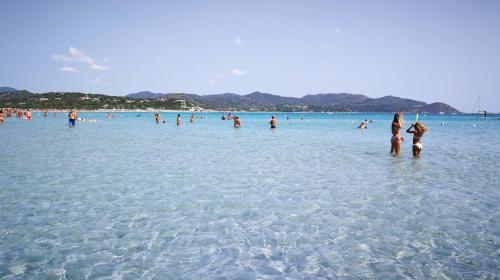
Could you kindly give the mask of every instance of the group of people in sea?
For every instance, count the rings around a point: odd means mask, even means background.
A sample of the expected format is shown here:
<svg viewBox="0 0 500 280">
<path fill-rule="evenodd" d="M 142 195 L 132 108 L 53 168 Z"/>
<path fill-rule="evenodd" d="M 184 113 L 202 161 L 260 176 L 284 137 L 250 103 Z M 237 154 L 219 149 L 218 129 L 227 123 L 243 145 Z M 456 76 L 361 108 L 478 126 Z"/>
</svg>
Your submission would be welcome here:
<svg viewBox="0 0 500 280">
<path fill-rule="evenodd" d="M 404 140 L 400 132 L 403 127 L 403 116 L 401 112 L 397 112 L 394 116 L 391 126 L 392 137 L 391 138 L 391 154 L 398 156 L 400 152 L 400 148 L 401 144 Z M 427 129 L 423 123 L 417 121 L 417 118 L 406 131 L 408 133 L 413 135 L 413 139 L 412 152 L 414 157 L 419 157 L 423 146 L 421 140 Z"/>
<path fill-rule="evenodd" d="M 390 153 L 395 156 L 399 156 L 401 144 L 405 139 L 401 135 L 401 130 L 403 127 L 403 114 L 400 112 L 396 112 L 391 125 L 391 131 L 392 135 L 391 140 L 391 146 Z M 413 135 L 412 153 L 414 157 L 419 157 L 423 147 L 421 139 L 427 130 L 424 124 L 416 119 L 406 131 L 408 133 Z M 32 120 L 32 112 L 30 109 L 26 110 L 8 108 L 0 109 L 0 125 L 5 121 L 5 117 L 10 118 L 14 116 L 21 119 Z M 227 115 L 223 114 L 221 118 L 223 120 L 232 120 L 234 128 L 238 128 L 241 127 L 241 121 L 238 116 L 234 116 L 229 113 Z M 77 120 L 83 121 L 83 119 L 78 118 L 78 113 L 73 109 L 68 112 L 68 124 L 73 127 L 75 126 Z M 277 128 L 277 119 L 275 115 L 272 115 L 269 124 L 271 129 Z M 358 127 L 360 129 L 367 129 L 367 123 L 373 121 L 365 119 Z M 177 127 L 180 126 L 182 122 L 181 115 L 178 113 L 176 120 Z M 161 123 L 161 117 L 158 112 L 154 116 L 156 123 Z M 194 122 L 196 117 L 193 112 L 190 117 L 190 123 Z M 109 119 L 114 117 L 109 112 L 105 117 Z M 48 117 L 48 111 L 42 111 L 44 117 Z M 288 116 L 285 117 L 288 121 Z"/>
<path fill-rule="evenodd" d="M 20 119 L 31 120 L 32 118 L 32 112 L 30 109 L 26 110 L 19 109 L 5 108 L 6 109 L 0 108 L 0 124 L 1 124 L 5 121 L 5 117 L 10 118 L 15 115 L 16 117 Z"/>
</svg>

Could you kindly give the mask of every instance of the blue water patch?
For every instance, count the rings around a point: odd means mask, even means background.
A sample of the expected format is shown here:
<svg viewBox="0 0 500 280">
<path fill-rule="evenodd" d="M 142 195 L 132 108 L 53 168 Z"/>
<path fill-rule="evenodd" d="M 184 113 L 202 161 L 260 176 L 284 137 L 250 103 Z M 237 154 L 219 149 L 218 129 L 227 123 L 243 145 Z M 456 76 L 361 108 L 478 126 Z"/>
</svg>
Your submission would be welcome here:
<svg viewBox="0 0 500 280">
<path fill-rule="evenodd" d="M 500 214 L 499 210 L 500 122 L 497 116 L 484 119 L 474 115 L 421 115 L 420 119 L 429 129 L 422 139 L 423 147 L 421 158 L 413 159 L 411 135 L 405 133 L 400 157 L 389 156 L 392 114 L 341 113 L 337 114 L 300 113 L 277 113 L 278 129 L 269 129 L 270 113 L 233 113 L 241 118 L 241 128 L 235 129 L 231 121 L 221 121 L 221 113 L 198 113 L 194 123 L 189 122 L 190 113 L 182 113 L 182 126 L 175 125 L 177 113 L 161 113 L 161 122 L 156 125 L 153 112 L 113 113 L 115 118 L 107 119 L 105 113 L 79 113 L 85 121 L 69 128 L 65 113 L 45 118 L 36 112 L 32 121 L 9 119 L 0 127 L 0 279 L 165 279 L 169 278 L 214 279 L 265 279 L 289 278 L 362 279 L 497 278 L 499 274 Z M 405 114 L 405 130 L 416 117 L 412 114 Z M 365 119 L 369 120 L 366 131 L 356 128 Z"/>
</svg>

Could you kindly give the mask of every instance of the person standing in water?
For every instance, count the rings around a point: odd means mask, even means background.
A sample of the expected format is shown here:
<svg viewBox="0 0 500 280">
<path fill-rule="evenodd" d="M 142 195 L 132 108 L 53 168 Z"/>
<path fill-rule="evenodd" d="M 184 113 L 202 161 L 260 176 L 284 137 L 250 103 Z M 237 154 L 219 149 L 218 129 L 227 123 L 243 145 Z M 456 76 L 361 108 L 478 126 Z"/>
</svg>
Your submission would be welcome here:
<svg viewBox="0 0 500 280">
<path fill-rule="evenodd" d="M 270 121 L 270 125 L 271 129 L 272 129 L 276 128 L 277 122 L 277 121 L 274 115 L 273 114 Z"/>
<path fill-rule="evenodd" d="M 193 123 L 195 118 L 194 112 L 193 114 L 192 112 L 190 119 L 190 123 Z"/>
<path fill-rule="evenodd" d="M 418 122 L 415 122 L 417 123 L 411 125 L 405 132 L 413 134 L 413 139 L 412 152 L 414 157 L 419 157 L 420 153 L 422 149 L 421 137 L 423 136 L 427 129 L 422 123 Z M 415 128 L 412 131 L 411 128 Z"/>
<path fill-rule="evenodd" d="M 241 125 L 239 117 L 236 116 L 233 118 L 234 122 L 234 128 L 239 128 Z"/>
<path fill-rule="evenodd" d="M 177 126 L 180 126 L 181 124 L 181 116 L 179 113 L 176 120 Z"/>
<path fill-rule="evenodd" d="M 391 127 L 392 134 L 391 141 L 391 154 L 395 154 L 397 156 L 399 155 L 401 142 L 403 141 L 403 139 L 400 134 L 400 131 L 403 125 L 403 121 L 402 114 L 401 112 L 397 112 L 394 116 L 394 118 Z"/>
<path fill-rule="evenodd" d="M 77 114 L 72 108 L 68 114 L 69 124 L 71 126 L 75 126 L 76 124 Z"/>
<path fill-rule="evenodd" d="M 3 124 L 4 122 L 4 114 L 3 109 L 0 108 L 0 124 Z"/>
<path fill-rule="evenodd" d="M 160 118 L 161 118 L 159 113 L 155 114 L 155 119 L 156 123 L 160 123 Z"/>
<path fill-rule="evenodd" d="M 27 120 L 32 120 L 32 113 L 30 109 L 27 110 L 25 115 Z"/>
</svg>

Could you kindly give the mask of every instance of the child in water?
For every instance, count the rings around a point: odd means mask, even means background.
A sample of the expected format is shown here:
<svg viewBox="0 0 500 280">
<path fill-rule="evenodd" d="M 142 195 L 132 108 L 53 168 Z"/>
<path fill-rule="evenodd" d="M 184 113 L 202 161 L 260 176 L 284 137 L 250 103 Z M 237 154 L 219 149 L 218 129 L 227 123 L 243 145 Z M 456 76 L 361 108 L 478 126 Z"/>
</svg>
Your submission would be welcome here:
<svg viewBox="0 0 500 280">
<path fill-rule="evenodd" d="M 403 121 L 402 114 L 401 112 L 397 112 L 394 116 L 394 118 L 391 127 L 392 134 L 391 141 L 391 154 L 399 155 L 401 142 L 403 141 L 403 139 L 400 134 L 400 129 L 401 129 L 403 125 Z"/>
<path fill-rule="evenodd" d="M 422 149 L 421 137 L 422 137 L 427 129 L 422 123 L 418 122 L 415 122 L 417 123 L 411 125 L 407 130 L 406 132 L 408 133 L 412 133 L 413 135 L 413 144 L 412 148 L 413 156 L 418 158 Z M 414 128 L 414 130 L 410 129 Z"/>
</svg>

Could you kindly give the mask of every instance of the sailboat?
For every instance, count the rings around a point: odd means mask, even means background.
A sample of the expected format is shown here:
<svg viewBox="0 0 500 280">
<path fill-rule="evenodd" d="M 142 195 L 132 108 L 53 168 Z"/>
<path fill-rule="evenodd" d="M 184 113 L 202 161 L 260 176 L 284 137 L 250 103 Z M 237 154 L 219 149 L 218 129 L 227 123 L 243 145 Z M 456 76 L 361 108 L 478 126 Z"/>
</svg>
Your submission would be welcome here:
<svg viewBox="0 0 500 280">
<path fill-rule="evenodd" d="M 478 113 L 472 113 L 474 114 L 483 115 L 486 119 L 487 113 L 487 111 L 485 110 L 481 110 L 480 103 L 480 96 L 479 94 L 478 99 L 472 111 Z"/>
<path fill-rule="evenodd" d="M 440 109 L 439 107 L 439 113 L 440 115 L 444 115 L 446 113 L 442 112 L 442 105 L 440 102 L 439 104 Z"/>
</svg>

